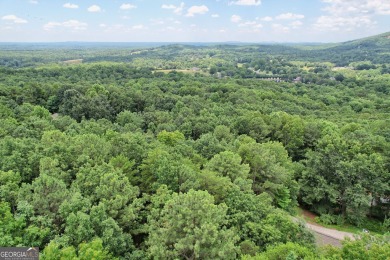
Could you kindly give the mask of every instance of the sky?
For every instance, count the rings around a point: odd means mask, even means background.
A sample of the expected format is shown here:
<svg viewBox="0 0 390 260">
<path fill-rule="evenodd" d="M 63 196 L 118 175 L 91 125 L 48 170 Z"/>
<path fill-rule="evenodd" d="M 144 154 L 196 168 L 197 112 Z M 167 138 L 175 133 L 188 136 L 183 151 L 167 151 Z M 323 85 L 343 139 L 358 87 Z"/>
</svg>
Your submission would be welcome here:
<svg viewBox="0 0 390 260">
<path fill-rule="evenodd" d="M 241 42 L 339 42 L 356 39 L 390 31 L 390 0 L 68 0 L 0 0 L 0 42 L 61 42 L 76 41 L 99 42 L 224 42 L 228 41 Z"/>
</svg>

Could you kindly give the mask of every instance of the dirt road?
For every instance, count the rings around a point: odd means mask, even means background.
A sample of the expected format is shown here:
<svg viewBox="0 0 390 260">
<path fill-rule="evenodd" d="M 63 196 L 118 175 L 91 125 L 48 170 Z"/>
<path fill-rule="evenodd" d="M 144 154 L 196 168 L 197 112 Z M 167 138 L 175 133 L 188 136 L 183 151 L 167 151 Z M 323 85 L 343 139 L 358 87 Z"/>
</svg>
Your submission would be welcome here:
<svg viewBox="0 0 390 260">
<path fill-rule="evenodd" d="M 340 231 L 323 227 L 317 225 L 309 224 L 311 223 L 306 223 L 307 228 L 313 231 L 315 236 L 317 245 L 322 246 L 327 245 L 331 245 L 339 247 L 341 247 L 341 241 L 345 239 L 344 238 L 348 237 L 353 240 L 355 239 L 354 235 L 352 233 Z"/>
<path fill-rule="evenodd" d="M 313 223 L 311 223 L 305 222 L 306 227 L 314 232 L 314 233 L 316 240 L 317 245 L 321 246 L 326 245 L 331 245 L 339 247 L 341 247 L 341 241 L 348 237 L 353 240 L 355 239 L 354 234 L 324 227 L 316 223 L 314 223 L 315 215 L 307 210 L 303 210 L 302 214 L 308 219 L 313 221 Z"/>
</svg>

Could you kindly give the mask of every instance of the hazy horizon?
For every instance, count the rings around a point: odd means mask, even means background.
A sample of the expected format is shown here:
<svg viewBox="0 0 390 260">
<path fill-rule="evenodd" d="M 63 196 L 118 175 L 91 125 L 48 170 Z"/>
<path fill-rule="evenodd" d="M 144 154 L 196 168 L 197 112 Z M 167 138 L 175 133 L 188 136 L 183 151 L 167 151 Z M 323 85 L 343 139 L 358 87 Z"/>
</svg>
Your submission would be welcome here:
<svg viewBox="0 0 390 260">
<path fill-rule="evenodd" d="M 347 1 L 333 0 L 296 0 L 292 1 L 280 0 L 157 0 L 106 1 L 102 0 L 69 1 L 29 0 L 1 0 L 0 5 L 0 42 L 28 42 L 32 43 L 69 42 L 110 42 L 127 43 L 131 42 L 154 43 L 218 43 L 223 42 L 260 43 L 332 43 L 352 40 L 383 33 L 389 31 L 390 17 L 390 0 L 351 0 Z"/>
</svg>

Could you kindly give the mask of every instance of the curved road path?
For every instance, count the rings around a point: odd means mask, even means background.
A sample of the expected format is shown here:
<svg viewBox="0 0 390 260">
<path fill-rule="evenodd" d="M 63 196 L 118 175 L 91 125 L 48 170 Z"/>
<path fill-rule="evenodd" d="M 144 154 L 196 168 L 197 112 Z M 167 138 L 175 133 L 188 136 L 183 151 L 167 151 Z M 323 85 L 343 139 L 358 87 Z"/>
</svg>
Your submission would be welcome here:
<svg viewBox="0 0 390 260">
<path fill-rule="evenodd" d="M 341 241 L 348 237 L 352 240 L 355 240 L 354 234 L 352 233 L 340 231 L 333 229 L 326 228 L 315 224 L 308 223 L 301 219 L 300 220 L 300 221 L 304 221 L 307 228 L 313 232 L 315 236 L 317 245 L 321 246 L 326 245 L 331 245 L 335 246 L 340 247 L 342 246 Z M 294 221 L 298 221 L 298 219 L 294 217 Z"/>
<path fill-rule="evenodd" d="M 348 237 L 352 240 L 354 240 L 355 239 L 354 234 L 347 232 L 340 231 L 323 227 L 321 226 L 315 225 L 308 223 L 306 223 L 306 227 L 314 232 L 316 240 L 317 245 L 321 246 L 326 245 L 331 245 L 335 246 L 340 247 L 342 246 L 341 241 Z"/>
</svg>

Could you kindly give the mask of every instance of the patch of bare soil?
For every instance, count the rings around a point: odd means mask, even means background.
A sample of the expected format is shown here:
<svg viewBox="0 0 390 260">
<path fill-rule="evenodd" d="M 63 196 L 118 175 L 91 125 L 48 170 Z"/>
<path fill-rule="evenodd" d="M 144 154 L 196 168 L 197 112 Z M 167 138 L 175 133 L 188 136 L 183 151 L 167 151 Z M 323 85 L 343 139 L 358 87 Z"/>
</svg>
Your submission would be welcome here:
<svg viewBox="0 0 390 260">
<path fill-rule="evenodd" d="M 301 208 L 302 212 L 302 213 L 301 217 L 305 219 L 305 221 L 313 225 L 322 226 L 320 225 L 316 222 L 315 218 L 319 216 L 317 215 L 316 214 L 305 209 Z"/>
</svg>

